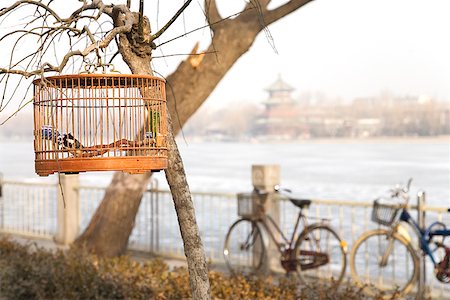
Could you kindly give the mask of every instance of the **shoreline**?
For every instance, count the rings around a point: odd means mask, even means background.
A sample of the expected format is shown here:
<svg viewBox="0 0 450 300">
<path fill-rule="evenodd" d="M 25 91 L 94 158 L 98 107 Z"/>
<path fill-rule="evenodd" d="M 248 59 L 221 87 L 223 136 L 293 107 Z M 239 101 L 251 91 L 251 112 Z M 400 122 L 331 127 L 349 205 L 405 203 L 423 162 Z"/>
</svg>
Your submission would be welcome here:
<svg viewBox="0 0 450 300">
<path fill-rule="evenodd" d="M 379 143 L 412 143 L 416 144 L 439 143 L 448 143 L 450 146 L 450 135 L 446 135 L 444 136 L 427 136 L 417 137 L 409 136 L 387 137 L 389 136 L 381 137 L 357 138 L 317 138 L 305 140 L 297 140 L 298 142 L 317 143 L 328 143 L 332 142 L 337 143 L 352 143 L 356 144 Z"/>
<path fill-rule="evenodd" d="M 193 137 L 185 136 L 187 137 L 177 136 L 177 143 L 185 143 L 185 139 L 189 145 L 189 143 L 231 143 L 254 144 L 331 144 L 329 143 L 338 144 L 366 144 L 375 143 L 379 144 L 390 143 L 394 143 L 398 144 L 403 143 L 419 144 L 436 143 L 442 144 L 443 143 L 448 143 L 450 147 L 450 135 L 443 135 L 439 136 L 385 136 L 361 138 L 344 137 L 340 138 L 323 137 L 303 139 L 271 139 L 270 137 L 266 138 L 254 138 L 242 140 L 238 139 L 234 140 L 230 139 L 216 139 L 208 137 Z M 33 138 L 10 138 L 0 137 L 0 145 L 3 143 L 24 143 L 26 142 L 33 143 Z"/>
<path fill-rule="evenodd" d="M 238 139 L 234 140 L 228 139 L 217 139 L 205 137 L 188 137 L 190 136 L 183 137 L 177 136 L 177 143 L 183 143 L 187 142 L 187 144 L 191 143 L 206 144 L 210 143 L 239 144 L 237 143 L 246 144 L 252 144 L 256 145 L 261 144 L 372 144 L 384 144 L 388 143 L 397 144 L 402 144 L 406 143 L 411 144 L 428 144 L 432 143 L 447 144 L 450 146 L 450 135 L 443 135 L 441 136 L 386 136 L 362 138 L 354 138 L 350 137 L 334 138 L 325 137 L 321 138 L 295 139 L 290 140 L 288 139 L 271 139 L 270 137 L 264 138 L 254 138 L 242 140 Z"/>
</svg>

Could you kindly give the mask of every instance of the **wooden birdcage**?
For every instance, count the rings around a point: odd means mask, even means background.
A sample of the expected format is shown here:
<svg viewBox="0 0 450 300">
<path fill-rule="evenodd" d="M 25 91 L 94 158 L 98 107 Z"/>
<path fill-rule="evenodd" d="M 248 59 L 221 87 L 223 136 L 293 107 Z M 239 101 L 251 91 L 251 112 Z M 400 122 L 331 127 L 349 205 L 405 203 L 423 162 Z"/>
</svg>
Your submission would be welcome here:
<svg viewBox="0 0 450 300">
<path fill-rule="evenodd" d="M 167 146 L 166 142 L 167 128 L 165 81 L 157 77 L 142 75 L 102 74 L 78 74 L 47 77 L 34 80 L 34 140 L 36 173 L 41 176 L 47 176 L 56 172 L 69 173 L 92 171 L 124 171 L 130 173 L 140 173 L 165 169 L 167 165 Z"/>
</svg>

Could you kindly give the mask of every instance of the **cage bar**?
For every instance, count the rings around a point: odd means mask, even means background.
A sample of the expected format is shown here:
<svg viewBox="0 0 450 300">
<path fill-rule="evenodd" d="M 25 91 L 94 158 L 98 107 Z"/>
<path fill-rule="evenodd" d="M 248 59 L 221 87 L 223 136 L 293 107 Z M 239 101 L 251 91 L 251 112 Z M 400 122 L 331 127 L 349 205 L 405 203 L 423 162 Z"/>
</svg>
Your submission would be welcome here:
<svg viewBox="0 0 450 300">
<path fill-rule="evenodd" d="M 157 77 L 142 75 L 105 74 L 78 74 L 47 77 L 34 80 L 34 141 L 36 173 L 41 176 L 47 176 L 56 172 L 65 173 L 75 173 L 91 171 L 124 171 L 130 173 L 141 173 L 161 170 L 167 168 L 167 121 L 165 81 Z"/>
</svg>

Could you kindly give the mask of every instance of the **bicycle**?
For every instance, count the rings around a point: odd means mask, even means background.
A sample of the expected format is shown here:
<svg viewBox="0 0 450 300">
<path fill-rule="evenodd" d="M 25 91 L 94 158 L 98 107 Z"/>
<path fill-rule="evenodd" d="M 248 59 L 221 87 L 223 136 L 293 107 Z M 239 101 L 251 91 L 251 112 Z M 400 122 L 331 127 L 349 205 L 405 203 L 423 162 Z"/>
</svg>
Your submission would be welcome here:
<svg viewBox="0 0 450 300">
<path fill-rule="evenodd" d="M 328 224 L 330 220 L 324 219 L 309 225 L 308 219 L 303 212 L 311 205 L 311 199 L 299 199 L 284 195 L 292 204 L 299 208 L 299 210 L 293 231 L 289 240 L 272 218 L 264 211 L 264 203 L 270 193 L 255 189 L 252 194 L 238 194 L 238 213 L 241 218 L 234 222 L 229 229 L 226 237 L 223 251 L 226 263 L 232 274 L 241 274 L 246 275 L 257 274 L 261 269 L 264 263 L 270 259 L 267 253 L 266 244 L 270 238 L 281 256 L 280 262 L 282 267 L 287 274 L 295 273 L 302 282 L 307 286 L 317 282 L 318 277 L 327 280 L 333 286 L 337 286 L 343 279 L 346 267 L 347 243 L 341 239 L 334 229 Z M 280 189 L 276 186 L 271 195 L 280 195 Z M 296 236 L 301 222 L 304 229 Z M 284 192 L 291 193 L 286 188 Z"/>
<path fill-rule="evenodd" d="M 408 224 L 416 234 L 420 245 L 421 254 L 429 257 L 435 269 L 435 275 L 440 282 L 450 283 L 450 245 L 444 245 L 445 238 L 450 235 L 450 230 L 441 222 L 435 222 L 425 228 L 421 228 L 408 212 L 409 193 L 412 177 L 405 187 L 396 186 L 392 191 L 389 198 L 379 198 L 374 200 L 372 212 L 372 221 L 390 228 L 380 228 L 363 233 L 355 243 L 350 254 L 350 263 L 351 275 L 355 282 L 364 289 L 365 294 L 372 295 L 382 293 L 383 298 L 401 297 L 409 293 L 418 279 L 420 267 L 419 260 L 419 253 L 413 245 L 409 234 L 403 223 Z M 396 269 L 402 273 L 398 276 Z"/>
</svg>

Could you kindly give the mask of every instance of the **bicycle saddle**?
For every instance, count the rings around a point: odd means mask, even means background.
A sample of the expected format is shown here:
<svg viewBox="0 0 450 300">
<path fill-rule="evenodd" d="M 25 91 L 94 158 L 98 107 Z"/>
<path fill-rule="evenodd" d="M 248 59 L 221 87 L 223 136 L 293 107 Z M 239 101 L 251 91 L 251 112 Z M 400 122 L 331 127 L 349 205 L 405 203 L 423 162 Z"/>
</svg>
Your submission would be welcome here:
<svg viewBox="0 0 450 300">
<path fill-rule="evenodd" d="M 289 198 L 289 199 L 293 204 L 301 209 L 310 207 L 311 201 L 312 200 L 307 199 L 303 199 Z"/>
</svg>

